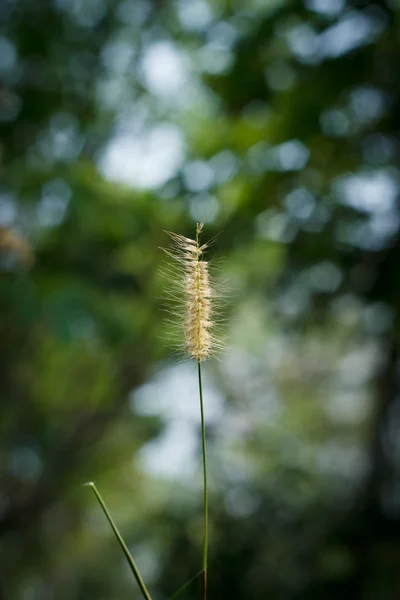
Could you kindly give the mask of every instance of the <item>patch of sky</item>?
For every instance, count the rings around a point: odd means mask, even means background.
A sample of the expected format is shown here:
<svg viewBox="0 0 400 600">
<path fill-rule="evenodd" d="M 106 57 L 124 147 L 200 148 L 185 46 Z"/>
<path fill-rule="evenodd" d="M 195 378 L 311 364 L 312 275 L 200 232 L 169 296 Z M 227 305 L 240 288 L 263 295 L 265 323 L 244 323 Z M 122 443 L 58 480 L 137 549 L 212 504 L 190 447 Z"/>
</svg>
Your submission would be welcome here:
<svg viewBox="0 0 400 600">
<path fill-rule="evenodd" d="M 339 388 L 332 391 L 326 398 L 322 406 L 323 410 L 331 422 L 346 425 L 356 425 L 364 421 L 370 415 L 371 405 L 364 390 L 358 390 L 355 388 L 350 388 L 348 391 L 339 386 Z"/>
<path fill-rule="evenodd" d="M 43 227 L 53 227 L 59 225 L 64 219 L 68 206 L 70 200 L 72 196 L 72 191 L 69 185 L 62 179 L 54 179 L 43 185 L 41 198 L 36 208 L 39 225 Z"/>
<path fill-rule="evenodd" d="M 308 288 L 318 293 L 327 293 L 327 294 L 335 292 L 339 287 L 342 281 L 343 277 L 341 270 L 334 263 L 327 261 L 323 261 L 312 266 L 301 274 L 299 281 Z"/>
<path fill-rule="evenodd" d="M 17 209 L 15 201 L 15 197 L 9 193 L 4 192 L 0 194 L 0 224 L 7 227 L 13 224 L 16 219 L 17 215 Z"/>
<path fill-rule="evenodd" d="M 180 197 L 181 193 L 181 186 L 179 181 L 177 178 L 169 181 L 158 190 L 158 197 L 163 200 L 172 200 Z"/>
<path fill-rule="evenodd" d="M 271 167 L 279 171 L 295 171 L 303 169 L 307 163 L 310 155 L 308 148 L 299 140 L 294 139 L 285 142 L 271 149 Z"/>
<path fill-rule="evenodd" d="M 125 105 L 132 105 L 133 97 L 133 86 L 127 77 L 111 73 L 104 77 L 99 78 L 96 84 L 96 100 L 102 109 L 118 111 Z"/>
<path fill-rule="evenodd" d="M 285 197 L 284 202 L 285 207 L 289 216 L 300 221 L 308 220 L 311 216 L 316 206 L 316 199 L 305 187 L 300 187 L 293 190 Z"/>
<path fill-rule="evenodd" d="M 207 193 L 200 193 L 189 197 L 189 212 L 194 221 L 197 222 L 210 223 L 214 221 L 218 215 L 220 207 L 216 197 Z"/>
<path fill-rule="evenodd" d="M 352 11 L 347 13 L 337 22 L 320 34 L 319 39 L 319 49 L 322 55 L 326 58 L 335 58 L 340 56 L 346 54 L 356 48 L 373 42 L 382 32 L 384 28 L 384 23 L 379 19 L 370 14 L 366 11 Z"/>
<path fill-rule="evenodd" d="M 333 17 L 338 15 L 344 9 L 345 5 L 345 0 L 305 0 L 305 4 L 306 8 L 312 11 L 326 16 Z"/>
<path fill-rule="evenodd" d="M 146 20 L 151 11 L 151 4 L 145 0 L 124 0 L 119 3 L 116 12 L 116 16 L 121 22 L 127 25 L 138 27 L 142 26 Z"/>
<path fill-rule="evenodd" d="M 356 387 L 368 383 L 375 376 L 381 354 L 381 349 L 374 343 L 369 343 L 347 353 L 341 359 L 338 366 L 338 376 L 341 384 Z"/>
<path fill-rule="evenodd" d="M 68 13 L 81 26 L 90 28 L 94 27 L 98 24 L 105 14 L 107 9 L 107 5 L 105 0 L 54 0 L 54 4 L 57 10 Z"/>
<path fill-rule="evenodd" d="M 222 150 L 211 158 L 209 162 L 214 171 L 214 177 L 217 184 L 221 184 L 225 183 L 233 178 L 237 171 L 238 166 L 238 162 L 237 158 L 233 152 L 229 150 Z"/>
<path fill-rule="evenodd" d="M 183 169 L 183 178 L 186 189 L 192 192 L 200 192 L 208 189 L 213 185 L 214 179 L 214 170 L 206 161 L 197 159 L 186 163 Z"/>
<path fill-rule="evenodd" d="M 139 458 L 145 471 L 160 476 L 170 478 L 184 478 L 191 479 L 199 461 L 200 426 L 199 400 L 198 395 L 196 369 L 194 362 L 188 361 L 161 371 L 150 381 L 133 392 L 130 398 L 130 407 L 135 414 L 160 416 L 165 425 L 163 432 L 157 439 L 147 443 L 140 452 Z M 223 399 L 212 385 L 207 375 L 207 369 L 203 369 L 204 378 L 203 383 L 205 419 L 207 425 L 218 424 L 223 414 Z"/>
<path fill-rule="evenodd" d="M 320 123 L 322 132 L 327 136 L 337 138 L 344 137 L 348 134 L 350 125 L 350 120 L 348 116 L 344 110 L 337 108 L 332 108 L 323 112 L 320 117 Z"/>
<path fill-rule="evenodd" d="M 144 472 L 150 473 L 154 476 L 180 479 L 185 478 L 189 480 L 193 477 L 193 473 L 197 471 L 198 453 L 197 427 L 189 423 L 182 423 L 174 422 L 166 426 L 160 436 L 156 439 L 144 445 L 138 454 L 139 461 Z"/>
<path fill-rule="evenodd" d="M 322 230 L 329 220 L 331 213 L 329 206 L 321 199 L 317 202 L 316 197 L 308 190 L 304 187 L 297 187 L 287 194 L 283 201 L 287 213 L 291 219 L 294 219 L 303 230 L 311 232 L 317 232 Z"/>
<path fill-rule="evenodd" d="M 381 90 L 373 87 L 361 87 L 354 90 L 350 95 L 349 107 L 353 117 L 357 123 L 361 125 L 370 123 L 378 120 L 383 116 L 387 102 L 385 96 Z"/>
<path fill-rule="evenodd" d="M 165 100 L 169 100 L 178 105 L 182 104 L 188 98 L 187 93 L 190 86 L 189 77 L 189 67 L 188 62 L 184 54 L 180 51 L 176 45 L 167 40 L 161 40 L 152 43 L 145 49 L 140 64 L 141 79 L 149 92 Z"/>
<path fill-rule="evenodd" d="M 286 31 L 286 37 L 289 48 L 293 55 L 301 61 L 307 64 L 314 64 L 319 62 L 322 58 L 319 52 L 319 36 L 313 27 L 307 23 L 299 23 Z"/>
<path fill-rule="evenodd" d="M 152 126 L 138 134 L 128 133 L 119 133 L 113 137 L 99 157 L 97 164 L 100 172 L 106 180 L 124 183 L 133 187 L 145 189 L 157 188 L 176 175 L 184 162 L 185 152 L 185 142 L 181 130 L 176 126 L 170 123 L 165 122 Z"/>
<path fill-rule="evenodd" d="M 115 133 L 119 134 L 140 136 L 148 130 L 152 124 L 150 107 L 147 99 L 141 98 L 123 107 L 119 112 L 116 119 L 115 128 Z"/>
<path fill-rule="evenodd" d="M 125 39 L 120 39 L 118 37 L 109 41 L 104 47 L 101 54 L 102 62 L 106 69 L 115 73 L 124 74 L 128 72 L 133 65 L 133 59 L 135 55 L 135 48 L 132 43 Z"/>
<path fill-rule="evenodd" d="M 214 42 L 216 41 L 224 44 L 231 49 L 235 44 L 239 37 L 239 33 L 236 27 L 229 22 L 224 20 L 218 22 L 209 28 L 207 35 L 207 40 L 210 42 Z"/>
<path fill-rule="evenodd" d="M 182 27 L 188 31 L 201 32 L 207 29 L 215 18 L 215 10 L 214 5 L 204 0 L 177 0 L 175 4 L 177 15 Z"/>
<path fill-rule="evenodd" d="M 39 134 L 37 141 L 37 146 L 42 156 L 51 161 L 72 161 L 76 159 L 82 150 L 84 143 L 84 139 L 79 130 L 79 124 L 76 118 L 72 114 L 66 113 L 57 113 L 51 117 L 49 126 L 46 131 Z"/>
<path fill-rule="evenodd" d="M 330 59 L 342 56 L 361 46 L 372 43 L 377 39 L 384 29 L 385 23 L 380 13 L 353 10 L 347 12 L 337 21 L 319 34 L 309 23 L 299 23 L 285 30 L 284 34 L 291 52 L 298 60 L 306 64 L 316 64 L 325 59 Z"/>
<path fill-rule="evenodd" d="M 216 39 L 209 42 L 202 46 L 197 53 L 197 63 L 201 71 L 213 74 L 220 74 L 228 72 L 233 63 L 234 57 L 229 45 L 221 40 Z"/>
<path fill-rule="evenodd" d="M 359 220 L 352 222 L 338 222 L 335 233 L 337 241 L 342 244 L 361 248 L 368 251 L 379 251 L 385 248 L 389 244 L 391 239 L 397 234 L 400 224 L 400 218 L 398 213 L 390 213 L 376 214 L 371 215 L 369 219 L 365 220 Z"/>
<path fill-rule="evenodd" d="M 276 309 L 287 318 L 296 318 L 307 311 L 309 309 L 310 295 L 309 291 L 302 285 L 295 284 L 290 286 L 280 295 L 276 304 Z"/>
<path fill-rule="evenodd" d="M 378 169 L 376 170 L 357 174 L 345 175 L 336 179 L 333 184 L 333 189 L 336 193 L 340 202 L 368 214 L 382 214 L 392 213 L 396 208 L 396 201 L 399 191 L 399 174 L 397 171 L 388 169 Z"/>
</svg>

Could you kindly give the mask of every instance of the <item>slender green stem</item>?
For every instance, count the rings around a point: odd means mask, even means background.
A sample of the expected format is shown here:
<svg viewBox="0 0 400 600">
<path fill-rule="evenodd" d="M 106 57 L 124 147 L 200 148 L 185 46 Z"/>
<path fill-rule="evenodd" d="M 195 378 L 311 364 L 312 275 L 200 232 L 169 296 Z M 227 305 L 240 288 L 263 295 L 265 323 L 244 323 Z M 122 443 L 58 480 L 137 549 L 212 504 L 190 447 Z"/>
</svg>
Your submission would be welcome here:
<svg viewBox="0 0 400 600">
<path fill-rule="evenodd" d="M 104 501 L 101 496 L 97 488 L 93 482 L 88 482 L 87 486 L 91 487 L 112 529 L 123 551 L 128 562 L 132 572 L 136 580 L 145 600 L 151 600 L 151 597 L 141 576 L 133 558 L 130 553 L 109 512 Z"/>
<path fill-rule="evenodd" d="M 206 443 L 204 412 L 203 400 L 202 383 L 201 361 L 197 360 L 198 368 L 198 373 L 199 393 L 200 403 L 201 419 L 202 441 L 203 470 L 204 482 L 204 529 L 203 552 L 203 600 L 206 600 L 207 594 L 207 565 L 208 543 L 208 498 L 207 475 Z"/>
</svg>

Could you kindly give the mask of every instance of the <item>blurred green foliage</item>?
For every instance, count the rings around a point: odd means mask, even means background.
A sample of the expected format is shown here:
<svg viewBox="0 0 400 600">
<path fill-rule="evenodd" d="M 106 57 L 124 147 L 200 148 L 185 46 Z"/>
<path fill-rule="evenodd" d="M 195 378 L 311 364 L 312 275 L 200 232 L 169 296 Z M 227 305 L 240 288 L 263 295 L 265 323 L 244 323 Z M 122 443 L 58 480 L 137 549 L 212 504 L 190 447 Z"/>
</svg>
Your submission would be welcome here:
<svg viewBox="0 0 400 600">
<path fill-rule="evenodd" d="M 205 236 L 218 235 L 210 253 L 216 263 L 215 276 L 228 289 L 223 328 L 228 341 L 225 354 L 207 364 L 206 379 L 211 497 L 210 599 L 269 598 L 273 599 L 398 598 L 400 593 L 399 400 L 399 129 L 399 2 L 395 0 L 89 0 L 3 0 L 0 7 L 0 127 L 0 354 L 1 409 L 0 430 L 0 597 L 8 600 L 99 599 L 139 598 L 139 594 L 104 518 L 82 483 L 95 479 L 156 600 L 163 600 L 201 568 L 201 475 L 199 425 L 192 367 L 175 359 L 163 325 L 165 281 L 161 274 L 166 229 L 192 236 L 196 221 L 205 220 Z M 198 581 L 181 598 L 200 597 Z"/>
</svg>

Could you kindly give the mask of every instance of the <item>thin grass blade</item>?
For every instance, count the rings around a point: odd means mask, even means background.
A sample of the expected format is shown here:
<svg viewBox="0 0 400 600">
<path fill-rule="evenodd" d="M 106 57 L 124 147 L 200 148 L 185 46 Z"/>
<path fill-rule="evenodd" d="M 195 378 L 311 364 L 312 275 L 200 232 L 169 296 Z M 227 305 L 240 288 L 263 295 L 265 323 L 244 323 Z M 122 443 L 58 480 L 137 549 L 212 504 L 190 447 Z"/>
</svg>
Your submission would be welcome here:
<svg viewBox="0 0 400 600">
<path fill-rule="evenodd" d="M 128 549 L 107 507 L 96 486 L 93 482 L 89 482 L 85 485 L 91 488 L 104 513 L 123 552 L 128 562 L 132 572 L 136 580 L 145 600 L 151 600 L 151 597 L 140 574 L 135 562 Z"/>
</svg>

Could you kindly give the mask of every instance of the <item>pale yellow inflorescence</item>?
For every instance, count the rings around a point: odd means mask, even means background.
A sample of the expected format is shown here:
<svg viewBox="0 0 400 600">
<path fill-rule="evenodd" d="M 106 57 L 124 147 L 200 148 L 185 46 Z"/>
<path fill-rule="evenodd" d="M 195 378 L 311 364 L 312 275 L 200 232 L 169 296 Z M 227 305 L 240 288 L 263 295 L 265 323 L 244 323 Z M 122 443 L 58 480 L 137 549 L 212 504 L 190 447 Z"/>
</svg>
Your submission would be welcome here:
<svg viewBox="0 0 400 600">
<path fill-rule="evenodd" d="M 212 304 L 213 294 L 207 261 L 201 259 L 208 244 L 200 245 L 199 238 L 203 225 L 198 223 L 196 231 L 196 241 L 177 234 L 168 232 L 174 244 L 174 251 L 167 253 L 179 262 L 183 270 L 183 286 L 185 307 L 184 326 L 186 349 L 189 355 L 199 361 L 206 359 L 211 355 L 213 348 L 213 309 Z"/>
</svg>

